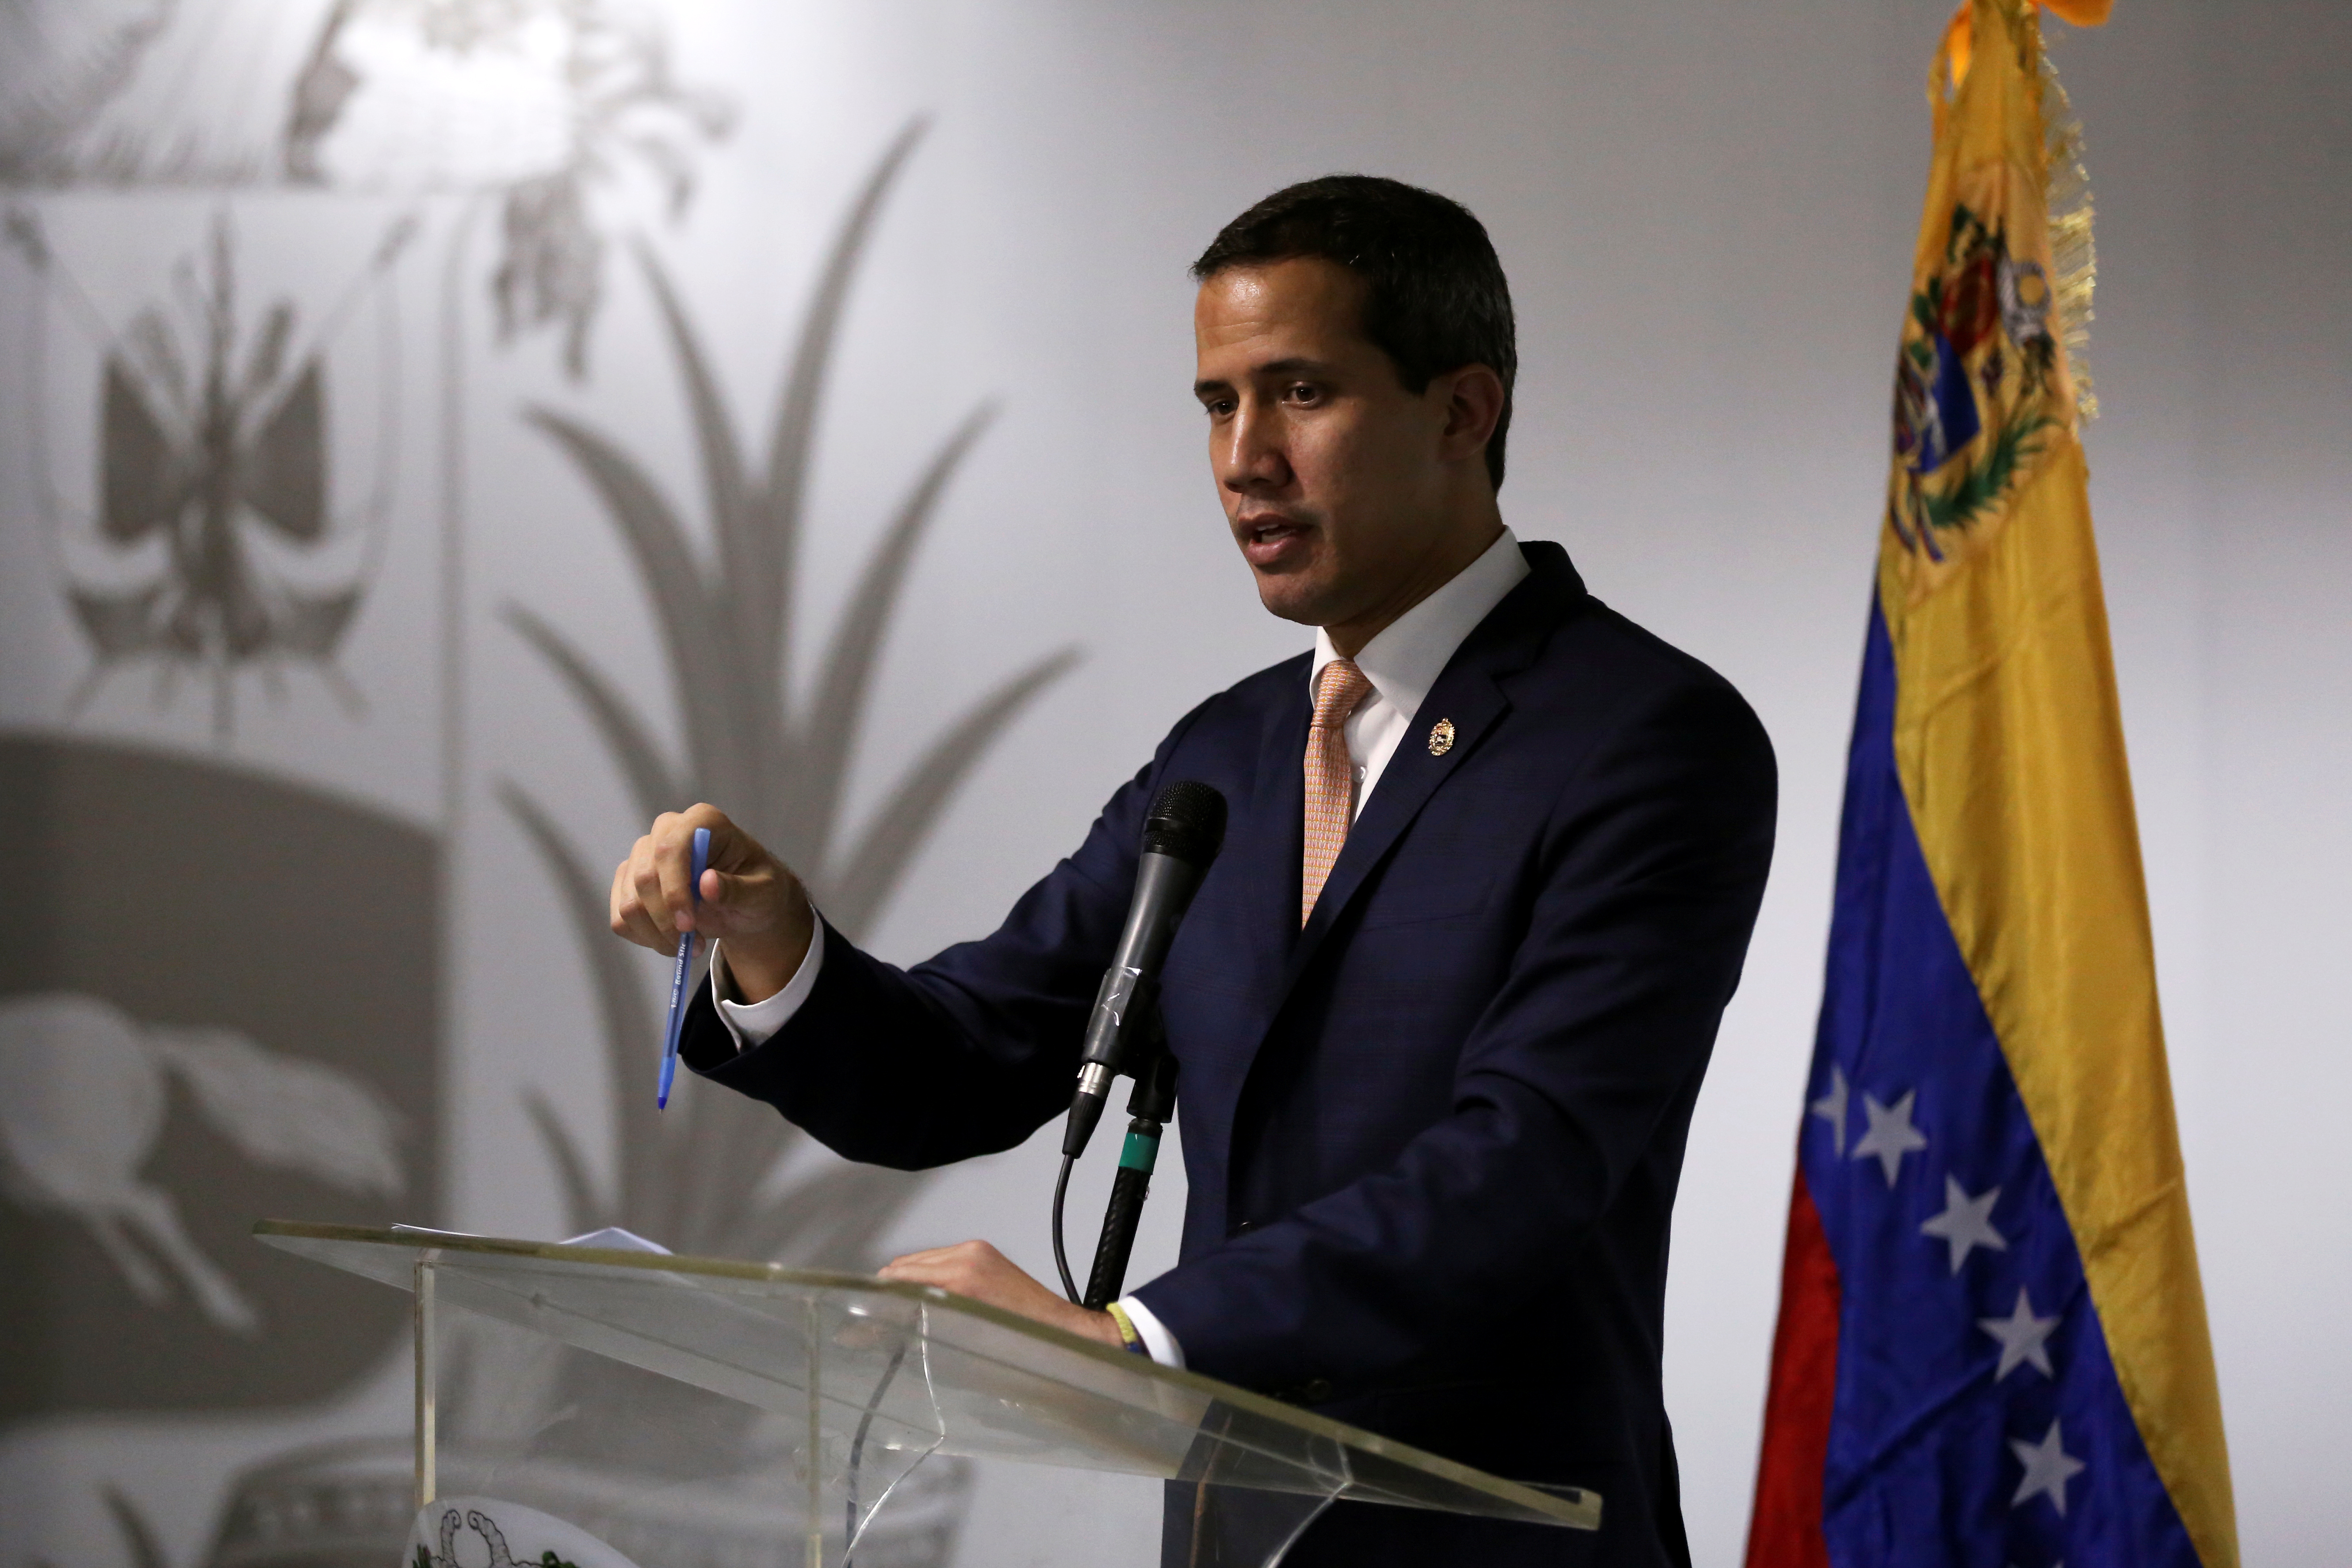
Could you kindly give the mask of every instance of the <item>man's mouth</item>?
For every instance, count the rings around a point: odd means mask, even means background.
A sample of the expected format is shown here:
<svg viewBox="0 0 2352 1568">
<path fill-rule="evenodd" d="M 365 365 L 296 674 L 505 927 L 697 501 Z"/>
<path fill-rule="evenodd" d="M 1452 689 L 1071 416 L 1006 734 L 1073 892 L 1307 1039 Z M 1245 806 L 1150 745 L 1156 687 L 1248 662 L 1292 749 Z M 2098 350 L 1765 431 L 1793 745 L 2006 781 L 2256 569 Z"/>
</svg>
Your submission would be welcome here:
<svg viewBox="0 0 2352 1568">
<path fill-rule="evenodd" d="M 1246 559 L 1255 568 L 1267 569 L 1287 564 L 1305 553 L 1309 527 L 1279 515 L 1242 521 L 1235 528 Z"/>
</svg>

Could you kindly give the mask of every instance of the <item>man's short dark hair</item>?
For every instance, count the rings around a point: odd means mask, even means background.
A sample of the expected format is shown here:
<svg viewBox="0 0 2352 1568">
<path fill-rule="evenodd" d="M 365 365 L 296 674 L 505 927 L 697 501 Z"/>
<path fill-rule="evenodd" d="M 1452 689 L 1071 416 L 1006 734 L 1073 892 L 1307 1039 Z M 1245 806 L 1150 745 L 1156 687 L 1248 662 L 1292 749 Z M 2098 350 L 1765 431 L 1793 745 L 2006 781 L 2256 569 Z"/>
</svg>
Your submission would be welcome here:
<svg viewBox="0 0 2352 1568">
<path fill-rule="evenodd" d="M 1226 225 L 1190 269 L 1199 283 L 1228 269 L 1311 257 L 1335 262 L 1369 284 L 1362 327 L 1366 337 L 1391 359 L 1407 391 L 1419 395 L 1437 374 L 1476 363 L 1490 367 L 1501 380 L 1503 405 L 1485 454 L 1490 479 L 1500 489 L 1517 364 L 1514 314 L 1505 276 L 1486 229 L 1465 207 L 1435 193 L 1383 177 L 1334 174 L 1269 195 Z"/>
</svg>

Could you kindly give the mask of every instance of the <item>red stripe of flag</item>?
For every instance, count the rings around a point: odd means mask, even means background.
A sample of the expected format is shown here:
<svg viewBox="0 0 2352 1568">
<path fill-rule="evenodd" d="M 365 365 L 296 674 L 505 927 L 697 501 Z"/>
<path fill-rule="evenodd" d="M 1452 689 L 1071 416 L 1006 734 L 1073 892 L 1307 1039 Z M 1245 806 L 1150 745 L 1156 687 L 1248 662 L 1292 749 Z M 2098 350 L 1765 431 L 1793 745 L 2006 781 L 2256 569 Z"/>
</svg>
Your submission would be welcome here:
<svg viewBox="0 0 2352 1568">
<path fill-rule="evenodd" d="M 1841 1296 L 1838 1271 L 1801 1165 L 1794 1179 L 1787 1238 L 1781 1294 L 1746 1568 L 1830 1568 L 1822 1522 L 1825 1465 L 1834 1396 Z"/>
</svg>

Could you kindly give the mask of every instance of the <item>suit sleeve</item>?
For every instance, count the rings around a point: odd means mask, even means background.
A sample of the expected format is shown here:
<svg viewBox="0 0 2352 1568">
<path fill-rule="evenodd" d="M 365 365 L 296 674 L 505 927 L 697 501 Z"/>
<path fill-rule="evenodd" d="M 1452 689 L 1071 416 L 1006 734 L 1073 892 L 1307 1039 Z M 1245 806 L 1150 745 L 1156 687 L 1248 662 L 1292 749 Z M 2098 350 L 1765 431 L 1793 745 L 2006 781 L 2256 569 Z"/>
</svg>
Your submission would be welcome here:
<svg viewBox="0 0 2352 1568">
<path fill-rule="evenodd" d="M 1261 1389 L 1324 1379 L 1341 1394 L 1370 1388 L 1465 1336 L 1508 1330 L 1633 1183 L 1651 1202 L 1663 1169 L 1668 1203 L 1688 1112 L 1724 1008 L 1737 984 L 1769 862 L 1776 789 L 1770 747 L 1754 716 L 1728 686 L 1709 682 L 1660 696 L 1590 756 L 1550 811 L 1541 845 L 1532 910 L 1497 994 L 1463 1044 L 1450 1114 L 1413 1139 L 1395 1163 L 1200 1255 L 1134 1292 L 1181 1342 L 1192 1369 Z"/>
<path fill-rule="evenodd" d="M 698 987 L 682 1035 L 681 1056 L 701 1076 L 772 1105 L 786 1118 L 846 1159 L 907 1170 L 928 1168 L 1016 1146 L 1069 1104 L 1085 1025 L 1131 899 L 1143 816 L 1181 724 L 1151 763 L 1114 794 L 1077 851 L 1024 893 L 998 931 L 982 941 L 960 944 L 909 970 L 865 953 L 827 923 L 824 962 L 806 1002 L 773 1037 L 740 1053 L 706 986 Z"/>
</svg>

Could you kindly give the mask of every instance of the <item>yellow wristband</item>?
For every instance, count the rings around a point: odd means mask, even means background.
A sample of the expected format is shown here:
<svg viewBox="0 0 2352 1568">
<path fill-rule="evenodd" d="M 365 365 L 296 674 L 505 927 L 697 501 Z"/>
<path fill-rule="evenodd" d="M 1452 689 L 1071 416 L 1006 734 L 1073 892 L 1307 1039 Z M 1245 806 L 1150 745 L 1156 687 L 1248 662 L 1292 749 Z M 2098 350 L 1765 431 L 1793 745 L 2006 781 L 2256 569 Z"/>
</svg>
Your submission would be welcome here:
<svg viewBox="0 0 2352 1568">
<path fill-rule="evenodd" d="M 1112 1319 L 1121 1337 L 1123 1347 L 1132 1353 L 1149 1354 L 1148 1349 L 1131 1320 L 1120 1305 L 1113 1301 L 1105 1309 Z"/>
</svg>

